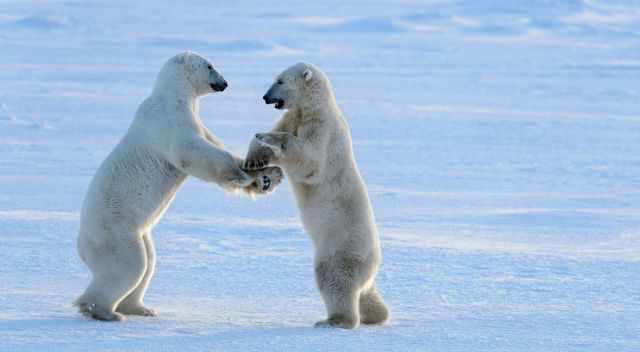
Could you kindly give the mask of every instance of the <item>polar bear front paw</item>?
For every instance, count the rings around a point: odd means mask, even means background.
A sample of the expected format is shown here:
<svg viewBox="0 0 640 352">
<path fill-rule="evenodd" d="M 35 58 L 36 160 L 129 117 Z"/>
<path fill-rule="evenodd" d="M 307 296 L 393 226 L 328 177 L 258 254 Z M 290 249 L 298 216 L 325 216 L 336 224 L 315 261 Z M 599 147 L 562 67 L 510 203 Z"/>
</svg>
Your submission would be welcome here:
<svg viewBox="0 0 640 352">
<path fill-rule="evenodd" d="M 263 169 L 266 167 L 276 159 L 276 151 L 263 143 L 263 142 L 256 137 L 252 141 L 249 148 L 243 167 L 246 170 L 258 170 Z"/>
<path fill-rule="evenodd" d="M 270 133 L 259 133 L 255 135 L 256 141 L 263 146 L 271 149 L 274 153 L 276 157 L 280 157 L 287 148 L 288 139 L 289 133 L 283 132 L 272 132 Z"/>
<path fill-rule="evenodd" d="M 248 154 L 245 160 L 244 168 L 247 170 L 258 170 L 272 164 L 283 156 L 287 149 L 289 141 L 289 133 L 283 132 L 272 132 L 270 133 L 260 133 L 256 134 L 250 145 Z"/>
<path fill-rule="evenodd" d="M 250 187 L 250 191 L 256 193 L 263 194 L 268 193 L 274 190 L 282 181 L 284 177 L 282 170 L 278 167 L 268 167 L 261 170 L 254 171 L 255 179 L 254 183 Z"/>
<path fill-rule="evenodd" d="M 258 187 L 263 191 L 267 191 L 271 186 L 271 180 L 268 176 L 264 175 L 257 181 L 258 183 Z"/>
</svg>

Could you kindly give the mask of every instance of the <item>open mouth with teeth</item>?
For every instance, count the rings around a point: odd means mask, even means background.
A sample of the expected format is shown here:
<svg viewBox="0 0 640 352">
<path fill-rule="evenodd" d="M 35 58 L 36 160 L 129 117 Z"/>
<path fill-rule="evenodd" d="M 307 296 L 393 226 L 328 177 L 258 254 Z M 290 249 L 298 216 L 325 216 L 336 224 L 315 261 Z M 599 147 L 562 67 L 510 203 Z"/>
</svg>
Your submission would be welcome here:
<svg viewBox="0 0 640 352">
<path fill-rule="evenodd" d="M 281 109 L 283 108 L 285 103 L 284 100 L 280 99 L 279 99 L 275 101 L 275 108 L 277 109 Z"/>
</svg>

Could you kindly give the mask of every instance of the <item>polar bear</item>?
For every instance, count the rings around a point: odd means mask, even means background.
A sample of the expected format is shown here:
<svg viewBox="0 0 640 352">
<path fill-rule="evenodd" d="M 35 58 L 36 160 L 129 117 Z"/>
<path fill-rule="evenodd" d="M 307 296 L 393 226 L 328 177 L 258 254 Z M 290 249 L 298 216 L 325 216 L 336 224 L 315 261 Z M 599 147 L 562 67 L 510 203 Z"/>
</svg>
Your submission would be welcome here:
<svg viewBox="0 0 640 352">
<path fill-rule="evenodd" d="M 206 59 L 194 53 L 186 52 L 173 57 L 164 64 L 156 80 L 152 93 L 140 106 L 126 134 L 97 170 L 83 202 L 77 247 L 81 258 L 91 271 L 92 279 L 87 289 L 75 302 L 81 312 L 98 320 L 113 321 L 125 320 L 124 314 L 152 316 L 156 313 L 142 303 L 155 266 L 155 252 L 151 231 L 170 204 L 178 190 L 189 175 L 217 184 L 228 190 L 241 190 L 252 196 L 269 192 L 279 183 L 284 174 L 276 167 L 258 171 L 245 172 L 241 168 L 243 161 L 224 150 L 221 141 L 204 127 L 199 115 L 199 97 L 214 92 L 224 91 L 228 84 Z"/>
<path fill-rule="evenodd" d="M 315 323 L 317 327 L 338 327 L 350 329 L 355 328 L 360 324 L 379 324 L 387 321 L 389 312 L 375 285 L 375 279 L 381 259 L 381 252 L 374 215 L 366 189 L 354 159 L 349 128 L 336 103 L 330 82 L 323 72 L 311 64 L 299 63 L 282 72 L 263 97 L 267 104 L 275 104 L 275 108 L 287 110 L 270 133 L 258 133 L 251 143 L 245 162 L 245 169 L 256 170 L 273 165 L 283 168 L 294 191 L 303 224 L 314 243 L 315 278 L 327 310 L 328 319 Z"/>
</svg>

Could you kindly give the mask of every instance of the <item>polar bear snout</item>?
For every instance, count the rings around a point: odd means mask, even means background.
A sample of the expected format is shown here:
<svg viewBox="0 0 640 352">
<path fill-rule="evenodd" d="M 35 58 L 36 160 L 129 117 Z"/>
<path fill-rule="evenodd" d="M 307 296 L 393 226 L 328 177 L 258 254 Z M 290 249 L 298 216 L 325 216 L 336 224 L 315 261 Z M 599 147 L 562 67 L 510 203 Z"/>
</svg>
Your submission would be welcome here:
<svg viewBox="0 0 640 352">
<path fill-rule="evenodd" d="M 228 83 L 220 73 L 216 70 L 215 70 L 211 64 L 207 64 L 208 78 L 208 84 L 211 89 L 215 92 L 219 92 L 224 91 L 228 87 Z"/>
<path fill-rule="evenodd" d="M 283 95 L 281 89 L 279 89 L 278 84 L 274 84 L 265 94 L 263 98 L 266 104 L 275 104 L 275 108 L 278 109 L 282 109 L 285 105 L 285 101 L 282 96 Z"/>
<path fill-rule="evenodd" d="M 280 109 L 285 106 L 284 105 L 285 103 L 283 99 L 276 98 L 270 97 L 272 96 L 265 95 L 263 98 L 266 104 L 270 105 L 271 104 L 275 104 L 275 108 L 278 109 Z"/>
<path fill-rule="evenodd" d="M 282 99 L 278 99 L 274 98 L 267 93 L 262 98 L 265 102 L 267 104 L 271 104 L 275 103 L 279 100 L 281 100 Z"/>
<path fill-rule="evenodd" d="M 226 80 L 221 80 L 223 81 L 212 83 L 210 83 L 210 85 L 213 91 L 220 92 L 225 90 L 228 86 L 228 84 Z"/>
</svg>

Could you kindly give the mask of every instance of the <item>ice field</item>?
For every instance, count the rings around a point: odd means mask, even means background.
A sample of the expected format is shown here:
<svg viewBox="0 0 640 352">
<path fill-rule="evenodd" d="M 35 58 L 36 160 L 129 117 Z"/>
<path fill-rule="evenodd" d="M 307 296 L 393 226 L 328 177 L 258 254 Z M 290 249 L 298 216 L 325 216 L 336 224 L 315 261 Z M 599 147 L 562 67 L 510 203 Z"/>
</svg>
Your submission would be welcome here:
<svg viewBox="0 0 640 352">
<path fill-rule="evenodd" d="M 640 1 L 567 0 L 463 1 L 446 0 L 281 2 L 143 1 L 0 1 L 0 351 L 460 351 L 640 351 Z M 160 313 L 156 318 L 132 317 L 125 323 L 97 323 L 78 314 L 71 304 L 89 282 L 89 272 L 78 257 L 75 246 L 81 202 L 92 175 L 129 126 L 138 105 L 148 94 L 163 61 L 188 48 L 212 60 L 231 86 L 225 92 L 204 97 L 200 111 L 205 124 L 237 154 L 243 156 L 253 134 L 268 130 L 281 113 L 260 99 L 278 72 L 299 60 L 315 63 L 329 75 L 353 136 L 355 154 L 375 209 L 384 258 L 377 283 L 393 314 L 387 325 L 349 331 L 313 328 L 313 323 L 326 316 L 313 276 L 311 242 L 301 226 L 291 189 L 285 181 L 272 196 L 255 200 L 227 194 L 214 185 L 190 178 L 154 232 L 159 263 L 145 301 Z"/>
</svg>

